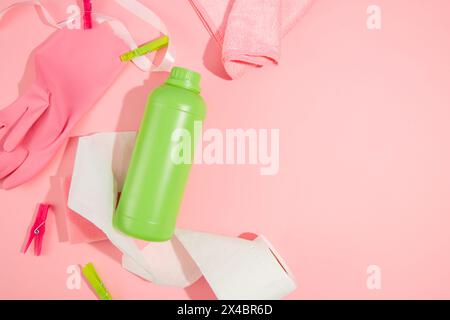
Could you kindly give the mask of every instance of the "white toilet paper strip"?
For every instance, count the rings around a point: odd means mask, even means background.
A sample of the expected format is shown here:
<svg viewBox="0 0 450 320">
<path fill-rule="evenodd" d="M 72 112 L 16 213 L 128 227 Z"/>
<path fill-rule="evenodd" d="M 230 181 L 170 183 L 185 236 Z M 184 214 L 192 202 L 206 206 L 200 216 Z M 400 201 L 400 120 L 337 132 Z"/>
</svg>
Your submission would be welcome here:
<svg viewBox="0 0 450 320">
<path fill-rule="evenodd" d="M 136 136 L 135 132 L 101 133 L 79 138 L 68 203 L 71 209 L 90 221 L 103 231 L 117 248 L 123 252 L 123 267 L 137 275 L 156 284 L 183 287 L 189 286 L 203 275 L 219 299 L 279 299 L 296 289 L 295 281 L 288 267 L 264 237 L 260 236 L 252 241 L 243 239 L 187 230 L 177 229 L 172 240 L 160 243 L 150 243 L 141 251 L 134 240 L 122 234 L 113 228 L 112 221 L 118 193 L 122 188 Z"/>
</svg>

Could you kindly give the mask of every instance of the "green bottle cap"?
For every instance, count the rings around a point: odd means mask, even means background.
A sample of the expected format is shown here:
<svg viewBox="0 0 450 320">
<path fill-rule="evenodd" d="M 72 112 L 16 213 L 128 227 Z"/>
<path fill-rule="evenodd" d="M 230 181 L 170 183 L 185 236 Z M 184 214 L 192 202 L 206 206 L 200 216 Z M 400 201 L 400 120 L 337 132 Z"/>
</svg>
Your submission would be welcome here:
<svg viewBox="0 0 450 320">
<path fill-rule="evenodd" d="M 184 88 L 192 91 L 196 93 L 200 93 L 200 85 L 201 75 L 198 73 L 184 68 L 178 67 L 173 67 L 169 77 L 166 81 L 166 83 L 172 85 Z"/>
</svg>

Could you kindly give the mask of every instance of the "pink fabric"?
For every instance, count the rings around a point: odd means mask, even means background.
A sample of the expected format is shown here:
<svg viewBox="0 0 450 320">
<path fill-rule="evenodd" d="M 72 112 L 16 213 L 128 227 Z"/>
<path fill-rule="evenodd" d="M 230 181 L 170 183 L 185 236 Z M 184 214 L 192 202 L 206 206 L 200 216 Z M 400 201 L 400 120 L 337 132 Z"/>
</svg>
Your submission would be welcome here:
<svg viewBox="0 0 450 320">
<path fill-rule="evenodd" d="M 105 240 L 107 240 L 106 235 L 92 223 L 70 209 L 67 204 L 71 178 L 66 177 L 55 176 L 51 178 L 54 193 L 51 198 L 52 207 L 52 211 L 55 215 L 59 236 L 59 241 L 63 242 L 67 241 L 72 244 L 86 243 L 90 243 Z"/>
<path fill-rule="evenodd" d="M 280 57 L 280 40 L 296 23 L 303 15 L 314 0 L 189 0 L 207 29 L 222 48 L 222 61 L 229 76 L 234 79 L 241 77 L 250 67 L 259 67 L 277 64 Z"/>
<path fill-rule="evenodd" d="M 67 207 L 67 202 L 70 186 L 71 178 L 60 178 L 61 185 L 64 198 L 63 198 L 67 221 L 68 235 L 68 239 L 71 244 L 84 243 L 94 242 L 103 240 L 107 240 L 106 235 L 99 229 L 89 221 L 84 218 Z"/>
<path fill-rule="evenodd" d="M 3 188 L 8 189 L 15 187 L 29 180 L 42 170 L 68 138 L 70 131 L 80 119 L 108 89 L 124 67 L 119 58 L 120 54 L 128 50 L 124 42 L 116 37 L 108 25 L 95 25 L 92 30 L 75 30 L 63 29 L 57 31 L 35 51 L 35 61 L 36 77 L 35 82 L 26 93 L 9 106 L 0 111 L 0 179 L 3 179 Z"/>
<path fill-rule="evenodd" d="M 50 187 L 43 201 L 52 205 L 51 211 L 54 219 L 59 242 L 68 242 L 72 244 L 85 243 L 90 243 L 108 239 L 105 234 L 91 223 L 80 215 L 74 212 L 68 208 L 68 198 L 72 173 L 78 144 L 78 137 L 71 137 L 66 145 L 57 169 L 54 176 L 50 176 Z M 13 191 L 7 191 L 8 194 L 15 192 Z"/>
</svg>

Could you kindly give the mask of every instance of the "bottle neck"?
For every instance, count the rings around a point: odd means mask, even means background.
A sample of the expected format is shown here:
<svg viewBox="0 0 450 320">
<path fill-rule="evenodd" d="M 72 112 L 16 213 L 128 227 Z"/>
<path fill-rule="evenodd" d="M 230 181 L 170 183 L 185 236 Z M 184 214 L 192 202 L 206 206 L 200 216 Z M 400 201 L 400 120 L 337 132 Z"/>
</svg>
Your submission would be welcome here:
<svg viewBox="0 0 450 320">
<path fill-rule="evenodd" d="M 197 94 L 201 93 L 200 92 L 200 79 L 201 77 L 199 73 L 184 68 L 178 67 L 174 67 L 171 71 L 169 78 L 166 80 L 166 84 L 174 86 L 188 90 Z"/>
<path fill-rule="evenodd" d="M 181 81 L 181 83 L 177 81 L 170 81 L 168 80 L 164 83 L 167 85 L 168 85 L 179 88 L 187 90 L 196 94 L 199 94 L 200 92 L 200 91 L 190 84 L 182 83 Z"/>
</svg>

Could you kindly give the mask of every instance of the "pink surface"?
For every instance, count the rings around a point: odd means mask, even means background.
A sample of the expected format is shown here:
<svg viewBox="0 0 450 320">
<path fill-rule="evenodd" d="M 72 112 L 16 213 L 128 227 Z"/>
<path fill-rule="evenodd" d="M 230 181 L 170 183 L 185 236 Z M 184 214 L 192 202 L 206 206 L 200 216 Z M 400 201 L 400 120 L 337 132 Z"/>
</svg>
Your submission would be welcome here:
<svg viewBox="0 0 450 320">
<path fill-rule="evenodd" d="M 448 16 L 450 4 L 447 0 L 376 0 L 382 11 L 382 29 L 374 32 L 366 28 L 366 9 L 374 1 L 358 0 L 318 0 L 309 12 L 283 41 L 280 66 L 250 71 L 241 80 L 227 81 L 218 59 L 219 53 L 189 3 L 183 0 L 158 1 L 142 0 L 164 18 L 171 31 L 177 50 L 177 64 L 200 71 L 203 76 L 203 94 L 209 106 L 206 128 L 280 128 L 280 170 L 277 176 L 260 176 L 258 167 L 194 165 L 179 221 L 180 227 L 232 235 L 248 232 L 266 235 L 297 276 L 299 288 L 286 298 L 450 298 L 450 238 L 448 230 L 450 223 L 450 91 L 450 20 Z M 79 291 L 66 289 L 67 267 L 92 261 L 114 298 L 211 298 L 211 291 L 203 281 L 186 290 L 156 286 L 130 274 L 119 266 L 120 254 L 107 242 L 74 245 L 59 242 L 54 216 L 49 214 L 42 256 L 22 255 L 20 250 L 37 203 L 46 197 L 50 184 L 49 177 L 57 172 L 62 152 L 34 181 L 13 190 L 0 192 L 0 244 L 1 248 L 0 298 L 17 298 L 96 299 L 84 281 Z M 30 82 L 30 67 L 27 63 L 31 51 L 53 31 L 41 23 L 32 9 L 20 8 L 0 20 L 1 57 L 0 62 L 0 107 L 10 104 Z M 137 129 L 148 91 L 165 79 L 163 75 L 148 75 L 130 65 L 104 97 L 76 128 L 76 134 L 104 131 Z M 97 0 L 97 6 L 124 19 L 142 43 L 152 35 L 147 26 L 106 0 Z M 381 290 L 368 290 L 366 268 L 374 263 L 382 269 L 382 286 Z M 52 9 L 64 16 L 65 8 L 59 0 L 49 0 Z"/>
</svg>

